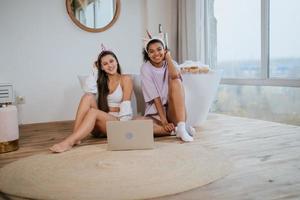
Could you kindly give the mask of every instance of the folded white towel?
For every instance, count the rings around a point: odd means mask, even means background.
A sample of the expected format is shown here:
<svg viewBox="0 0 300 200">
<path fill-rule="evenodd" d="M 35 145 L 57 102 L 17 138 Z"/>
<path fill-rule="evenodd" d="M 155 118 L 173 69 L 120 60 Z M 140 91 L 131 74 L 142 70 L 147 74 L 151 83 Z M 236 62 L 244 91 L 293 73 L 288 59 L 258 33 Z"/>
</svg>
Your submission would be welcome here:
<svg viewBox="0 0 300 200">
<path fill-rule="evenodd" d="M 120 105 L 120 110 L 119 115 L 120 121 L 127 121 L 132 119 L 133 112 L 132 111 L 131 102 L 129 101 L 122 101 Z"/>
</svg>

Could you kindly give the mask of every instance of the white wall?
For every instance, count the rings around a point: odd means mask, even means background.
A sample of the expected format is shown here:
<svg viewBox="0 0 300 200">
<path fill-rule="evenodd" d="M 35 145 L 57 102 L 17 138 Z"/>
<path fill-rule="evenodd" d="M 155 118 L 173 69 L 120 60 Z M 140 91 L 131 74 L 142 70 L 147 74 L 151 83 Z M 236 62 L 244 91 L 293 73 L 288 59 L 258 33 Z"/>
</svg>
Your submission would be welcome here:
<svg viewBox="0 0 300 200">
<path fill-rule="evenodd" d="M 162 23 L 163 31 L 168 33 L 169 44 L 169 48 L 174 59 L 177 60 L 177 0 L 146 0 L 146 5 L 145 3 L 146 8 L 145 11 L 146 11 L 145 15 L 146 19 L 146 25 L 149 31 L 154 35 L 158 34 L 158 25 Z"/>
<path fill-rule="evenodd" d="M 166 19 L 162 23 L 167 29 L 173 29 L 174 23 L 169 17 L 175 14 L 173 8 L 177 1 L 163 1 L 131 0 L 122 0 L 120 17 L 117 21 L 109 30 L 99 33 L 89 33 L 78 28 L 71 20 L 67 14 L 64 0 L 28 0 L 24 1 L 16 0 L 0 0 L 0 82 L 11 82 L 14 86 L 15 94 L 24 96 L 26 103 L 18 106 L 19 116 L 19 121 L 23 124 L 56 121 L 70 120 L 74 119 L 78 103 L 82 94 L 77 78 L 78 74 L 88 74 L 99 52 L 100 43 L 104 43 L 115 51 L 120 61 L 124 73 L 139 73 L 139 69 L 142 62 L 142 57 L 141 53 L 142 45 L 141 39 L 144 35 L 147 24 L 158 27 L 161 19 L 146 16 L 146 10 L 158 9 L 155 15 Z M 166 10 L 160 5 L 170 5 L 171 7 Z M 170 38 L 176 42 L 175 37 L 172 32 Z M 163 24 L 167 21 L 167 25 Z"/>
</svg>

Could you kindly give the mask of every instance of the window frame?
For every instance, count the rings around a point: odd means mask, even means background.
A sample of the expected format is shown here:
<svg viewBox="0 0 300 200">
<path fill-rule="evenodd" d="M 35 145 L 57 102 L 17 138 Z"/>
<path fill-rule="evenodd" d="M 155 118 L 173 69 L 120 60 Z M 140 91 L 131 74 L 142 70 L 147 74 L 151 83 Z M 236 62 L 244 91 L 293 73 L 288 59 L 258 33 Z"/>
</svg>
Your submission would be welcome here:
<svg viewBox="0 0 300 200">
<path fill-rule="evenodd" d="M 221 84 L 236 85 L 244 85 L 265 86 L 275 86 L 296 87 L 300 87 L 300 79 L 275 78 L 270 78 L 270 0 L 261 0 L 261 77 L 257 79 L 233 78 L 221 78 Z M 207 20 L 211 19 L 210 18 L 208 13 L 209 9 L 214 9 L 214 1 L 205 0 L 205 7 L 207 11 L 205 14 L 206 16 L 207 22 L 205 25 L 207 31 L 205 32 L 206 38 L 205 47 L 206 55 L 205 62 L 211 65 L 211 60 L 212 54 L 212 48 L 217 48 L 217 46 L 213 47 L 209 45 L 212 44 L 211 38 L 208 37 L 211 33 L 209 24 L 213 23 Z M 214 16 L 213 17 L 215 20 Z"/>
</svg>

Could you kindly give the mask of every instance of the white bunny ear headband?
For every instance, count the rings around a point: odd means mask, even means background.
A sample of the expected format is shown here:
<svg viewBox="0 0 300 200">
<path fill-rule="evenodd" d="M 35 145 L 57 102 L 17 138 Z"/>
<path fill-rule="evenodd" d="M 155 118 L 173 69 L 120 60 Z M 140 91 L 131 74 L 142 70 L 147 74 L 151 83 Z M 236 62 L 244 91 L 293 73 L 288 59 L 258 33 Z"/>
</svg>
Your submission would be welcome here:
<svg viewBox="0 0 300 200">
<path fill-rule="evenodd" d="M 159 40 L 163 45 L 164 50 L 166 47 L 164 40 L 164 38 L 162 34 L 160 34 L 157 36 L 151 36 L 151 35 L 148 30 L 146 31 L 147 33 L 148 38 L 143 38 L 145 52 L 146 51 L 148 54 L 147 49 L 149 42 L 153 41 L 154 40 Z"/>
<path fill-rule="evenodd" d="M 105 47 L 103 43 L 101 43 L 101 50 L 100 54 L 102 54 L 104 52 L 108 51 L 113 52 L 112 49 L 107 49 L 109 48 Z"/>
<path fill-rule="evenodd" d="M 104 52 L 110 52 L 114 53 L 112 50 L 112 49 L 107 48 L 102 42 L 101 45 L 101 51 L 99 55 L 98 56 L 98 57 L 102 55 Z M 96 69 L 98 65 L 97 60 L 94 62 L 94 67 L 96 67 Z"/>
</svg>

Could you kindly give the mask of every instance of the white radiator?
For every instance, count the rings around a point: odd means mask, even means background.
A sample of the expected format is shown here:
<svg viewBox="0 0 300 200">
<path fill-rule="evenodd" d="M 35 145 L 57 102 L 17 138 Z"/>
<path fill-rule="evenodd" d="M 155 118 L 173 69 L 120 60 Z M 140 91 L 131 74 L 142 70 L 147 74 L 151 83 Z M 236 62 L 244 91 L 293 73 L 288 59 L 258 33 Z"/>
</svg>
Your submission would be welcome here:
<svg viewBox="0 0 300 200">
<path fill-rule="evenodd" d="M 1 106 L 1 105 L 6 104 L 12 104 L 14 100 L 13 91 L 13 85 L 9 83 L 0 83 L 0 108 Z"/>
</svg>

